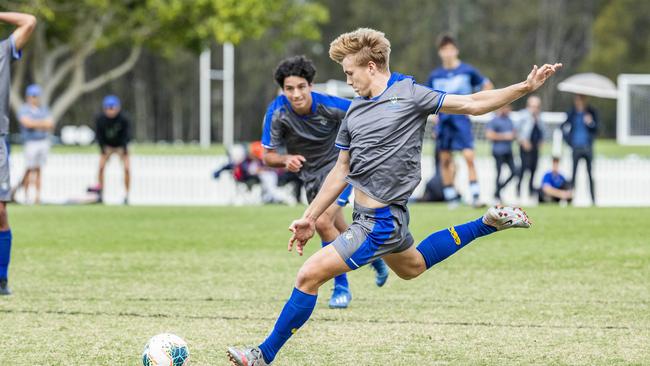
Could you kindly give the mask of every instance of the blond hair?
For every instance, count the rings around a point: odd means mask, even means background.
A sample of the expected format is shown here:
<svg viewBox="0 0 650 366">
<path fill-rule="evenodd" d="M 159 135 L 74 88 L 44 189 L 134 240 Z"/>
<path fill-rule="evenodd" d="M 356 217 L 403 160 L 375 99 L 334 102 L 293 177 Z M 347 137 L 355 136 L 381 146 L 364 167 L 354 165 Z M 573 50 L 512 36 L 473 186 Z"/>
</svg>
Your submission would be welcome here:
<svg viewBox="0 0 650 366">
<path fill-rule="evenodd" d="M 375 63 L 380 70 L 388 70 L 390 50 L 390 42 L 385 36 L 383 32 L 368 28 L 360 28 L 355 31 L 343 34 L 337 37 L 330 45 L 329 54 L 330 58 L 340 64 L 346 56 L 353 55 L 357 65 L 364 65 L 371 61 Z"/>
</svg>

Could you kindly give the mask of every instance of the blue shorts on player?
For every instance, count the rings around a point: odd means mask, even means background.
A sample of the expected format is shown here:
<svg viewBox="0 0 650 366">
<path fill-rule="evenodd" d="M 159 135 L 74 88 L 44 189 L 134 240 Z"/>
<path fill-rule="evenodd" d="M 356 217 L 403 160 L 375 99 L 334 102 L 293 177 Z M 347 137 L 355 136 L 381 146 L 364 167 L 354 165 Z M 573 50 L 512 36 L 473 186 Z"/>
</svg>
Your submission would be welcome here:
<svg viewBox="0 0 650 366">
<path fill-rule="evenodd" d="M 355 270 L 388 254 L 401 252 L 406 250 L 415 243 L 408 228 L 409 214 L 407 206 L 393 205 L 375 209 L 363 207 L 355 203 L 353 214 L 353 222 L 348 229 L 339 236 L 332 244 L 336 250 L 350 268 Z"/>
<path fill-rule="evenodd" d="M 438 150 L 447 151 L 460 151 L 466 149 L 474 149 L 474 142 L 471 122 L 467 116 L 463 115 L 440 115 L 440 122 L 437 127 L 437 132 L 436 141 Z"/>
</svg>

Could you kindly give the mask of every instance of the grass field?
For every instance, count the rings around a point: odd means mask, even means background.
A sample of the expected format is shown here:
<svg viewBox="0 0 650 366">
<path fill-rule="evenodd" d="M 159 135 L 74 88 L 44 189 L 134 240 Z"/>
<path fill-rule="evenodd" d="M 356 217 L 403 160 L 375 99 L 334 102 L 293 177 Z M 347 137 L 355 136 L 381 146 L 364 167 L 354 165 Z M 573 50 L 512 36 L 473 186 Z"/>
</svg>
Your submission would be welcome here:
<svg viewBox="0 0 650 366">
<path fill-rule="evenodd" d="M 225 346 L 257 343 L 266 336 L 291 290 L 294 277 L 304 258 L 286 252 L 288 222 L 300 214 L 302 207 L 198 208 L 154 208 L 90 206 L 46 207 L 11 206 L 10 217 L 15 239 L 10 273 L 14 296 L 0 298 L 0 365 L 139 365 L 142 348 L 149 337 L 160 332 L 174 332 L 188 341 L 194 365 L 226 365 Z M 558 208 L 542 207 L 528 210 L 536 225 L 530 230 L 511 230 L 480 239 L 414 281 L 402 281 L 392 274 L 385 288 L 375 288 L 372 270 L 364 268 L 350 275 L 354 299 L 349 310 L 337 311 L 326 308 L 330 284 L 322 289 L 314 316 L 275 359 L 279 365 L 650 365 L 650 244 L 649 209 Z M 476 218 L 483 212 L 465 208 L 449 212 L 444 206 L 416 205 L 411 208 L 411 229 L 417 241 L 435 229 Z M 317 249 L 317 241 L 310 242 L 308 254 Z"/>
</svg>

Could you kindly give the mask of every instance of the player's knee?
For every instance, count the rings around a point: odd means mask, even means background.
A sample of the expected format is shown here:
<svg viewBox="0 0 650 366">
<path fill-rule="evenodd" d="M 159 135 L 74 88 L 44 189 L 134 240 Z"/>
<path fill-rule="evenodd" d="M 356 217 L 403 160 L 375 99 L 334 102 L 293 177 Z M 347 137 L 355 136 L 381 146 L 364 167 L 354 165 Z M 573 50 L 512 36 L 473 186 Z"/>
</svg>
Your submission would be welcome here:
<svg viewBox="0 0 650 366">
<path fill-rule="evenodd" d="M 393 269 L 397 276 L 404 280 L 411 280 L 416 278 L 426 271 L 426 263 L 422 262 L 412 263 L 411 265 L 400 268 L 397 270 Z"/>
<path fill-rule="evenodd" d="M 6 207 L 5 205 L 0 205 L 0 230 L 8 230 L 9 228 L 8 217 Z"/>
<path fill-rule="evenodd" d="M 421 270 L 416 268 L 412 268 L 405 271 L 396 272 L 396 273 L 401 279 L 406 280 L 411 280 L 416 278 L 424 272 L 424 270 Z"/>
<path fill-rule="evenodd" d="M 446 156 L 441 155 L 440 157 L 440 161 L 441 165 L 445 168 L 449 168 L 451 166 L 452 162 L 451 156 L 444 155 Z"/>
<path fill-rule="evenodd" d="M 404 280 L 411 280 L 417 277 L 418 275 L 419 274 L 415 274 L 402 272 L 403 273 L 397 273 L 398 277 Z"/>
<path fill-rule="evenodd" d="M 299 271 L 297 275 L 296 282 L 296 287 L 304 291 L 312 291 L 317 290 L 321 283 L 322 282 L 318 275 L 318 271 L 312 266 L 307 266 L 303 265 Z"/>
</svg>

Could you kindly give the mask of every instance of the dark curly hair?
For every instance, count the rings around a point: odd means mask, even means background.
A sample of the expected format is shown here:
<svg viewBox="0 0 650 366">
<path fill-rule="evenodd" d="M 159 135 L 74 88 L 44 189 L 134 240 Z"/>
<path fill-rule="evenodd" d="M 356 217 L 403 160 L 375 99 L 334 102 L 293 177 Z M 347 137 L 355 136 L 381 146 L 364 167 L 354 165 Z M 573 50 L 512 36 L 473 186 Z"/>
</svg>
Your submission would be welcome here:
<svg viewBox="0 0 650 366">
<path fill-rule="evenodd" d="M 438 49 L 439 49 L 449 44 L 451 44 L 455 46 L 455 47 L 459 47 L 458 46 L 455 39 L 449 34 L 443 34 L 438 37 Z"/>
<path fill-rule="evenodd" d="M 303 55 L 295 56 L 287 58 L 280 62 L 274 73 L 275 80 L 280 87 L 283 87 L 285 78 L 292 76 L 302 77 L 307 80 L 308 83 L 311 84 L 316 74 L 316 69 L 312 61 Z"/>
</svg>

